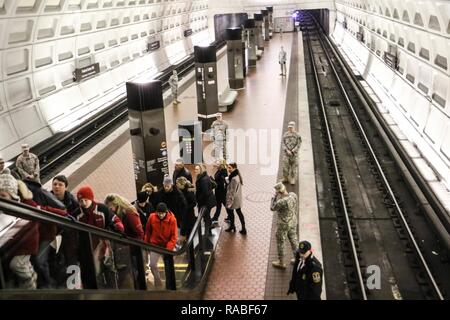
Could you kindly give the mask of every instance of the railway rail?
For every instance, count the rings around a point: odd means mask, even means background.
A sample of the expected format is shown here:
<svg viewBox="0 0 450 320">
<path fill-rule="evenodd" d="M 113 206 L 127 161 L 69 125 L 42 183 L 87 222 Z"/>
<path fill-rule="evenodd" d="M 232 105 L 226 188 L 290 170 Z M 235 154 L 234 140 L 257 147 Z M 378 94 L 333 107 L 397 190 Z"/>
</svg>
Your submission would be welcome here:
<svg viewBox="0 0 450 320">
<path fill-rule="evenodd" d="M 345 77 L 342 68 L 318 26 L 311 16 L 306 16 L 303 20 L 304 39 L 309 56 L 317 100 L 317 119 L 320 123 L 322 146 L 326 159 L 322 160 L 330 176 L 328 188 L 332 193 L 332 211 L 321 215 L 321 219 L 335 220 L 342 257 L 341 261 L 349 297 L 353 299 L 444 299 L 450 283 L 448 259 L 435 259 L 436 252 L 442 253 L 441 257 L 445 257 L 444 251 L 439 251 L 440 244 L 434 235 L 434 230 L 426 220 L 411 192 L 399 174 L 396 162 L 391 157 L 375 127 L 364 110 L 358 96 Z M 378 269 L 379 284 L 373 283 L 372 270 L 376 274 Z"/>
</svg>

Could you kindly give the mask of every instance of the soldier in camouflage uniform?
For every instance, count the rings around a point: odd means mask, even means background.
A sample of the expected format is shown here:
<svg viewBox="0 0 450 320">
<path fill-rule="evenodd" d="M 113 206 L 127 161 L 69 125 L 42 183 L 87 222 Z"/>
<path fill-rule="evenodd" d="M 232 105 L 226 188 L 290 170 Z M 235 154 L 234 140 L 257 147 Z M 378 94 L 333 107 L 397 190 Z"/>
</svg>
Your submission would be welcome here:
<svg viewBox="0 0 450 320">
<path fill-rule="evenodd" d="M 286 268 L 286 264 L 284 262 L 284 247 L 286 235 L 288 238 L 295 258 L 298 243 L 297 230 L 297 197 L 295 193 L 288 193 L 284 185 L 280 182 L 275 185 L 276 194 L 271 201 L 271 210 L 278 212 L 276 237 L 277 241 L 278 260 L 272 262 L 272 265 L 277 268 Z M 292 264 L 296 259 L 291 259 Z"/>
<path fill-rule="evenodd" d="M 173 70 L 173 74 L 172 75 L 169 79 L 169 81 L 168 81 L 171 88 L 173 100 L 173 104 L 177 104 L 181 102 L 179 101 L 178 100 L 178 78 L 177 71 L 175 70 Z"/>
<path fill-rule="evenodd" d="M 291 121 L 288 125 L 288 131 L 283 135 L 282 142 L 282 163 L 283 176 L 284 178 L 282 182 L 289 183 L 294 186 L 296 178 L 298 174 L 298 154 L 301 144 L 302 140 L 299 134 L 295 130 L 295 122 Z"/>
<path fill-rule="evenodd" d="M 214 148 L 214 155 L 215 159 L 219 159 L 221 160 L 226 159 L 226 145 L 228 125 L 222 118 L 222 113 L 217 113 L 217 119 L 212 123 L 211 128 L 213 132 Z"/>
<path fill-rule="evenodd" d="M 40 183 L 40 170 L 39 161 L 38 157 L 34 154 L 29 152 L 30 148 L 28 144 L 22 144 L 22 154 L 17 157 L 16 163 L 16 167 L 20 175 L 23 180 L 29 180 L 34 181 Z"/>
</svg>

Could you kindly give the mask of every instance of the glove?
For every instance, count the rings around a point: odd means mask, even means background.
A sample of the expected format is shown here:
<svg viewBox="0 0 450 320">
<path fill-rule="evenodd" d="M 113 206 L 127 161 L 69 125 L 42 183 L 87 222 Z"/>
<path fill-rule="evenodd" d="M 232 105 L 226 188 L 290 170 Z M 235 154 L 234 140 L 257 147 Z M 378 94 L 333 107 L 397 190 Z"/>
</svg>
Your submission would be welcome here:
<svg viewBox="0 0 450 320">
<path fill-rule="evenodd" d="M 69 214 L 66 216 L 71 222 L 78 222 L 78 220 L 73 216 Z"/>
<path fill-rule="evenodd" d="M 292 281 L 290 281 L 289 288 L 287 294 L 287 295 L 291 294 L 295 292 L 294 290 Z"/>
</svg>

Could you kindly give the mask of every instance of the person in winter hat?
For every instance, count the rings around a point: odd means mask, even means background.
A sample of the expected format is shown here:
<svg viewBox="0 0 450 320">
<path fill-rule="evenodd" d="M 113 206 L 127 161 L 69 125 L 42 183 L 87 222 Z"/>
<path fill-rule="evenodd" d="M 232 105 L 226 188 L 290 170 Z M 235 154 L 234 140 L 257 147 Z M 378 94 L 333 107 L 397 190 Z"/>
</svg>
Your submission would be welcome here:
<svg viewBox="0 0 450 320">
<path fill-rule="evenodd" d="M 9 235 L 9 230 L 3 235 L 4 239 L 11 238 L 13 251 L 8 253 L 12 258 L 9 264 L 10 269 L 14 275 L 18 282 L 18 287 L 25 289 L 37 289 L 37 275 L 30 260 L 31 255 L 36 255 L 38 251 L 39 241 L 39 233 L 38 229 L 39 225 L 37 222 L 27 221 L 27 228 L 22 228 L 18 233 Z M 18 181 L 11 174 L 0 174 L 0 198 L 9 200 L 20 201 Z M 26 193 L 27 199 L 24 199 L 24 202 L 32 206 L 32 194 Z M 6 215 L 0 211 L 0 217 Z M 26 230 L 26 234 L 23 234 L 22 230 Z"/>
<path fill-rule="evenodd" d="M 94 192 L 90 186 L 84 186 L 79 189 L 77 193 L 77 198 L 79 202 L 81 211 L 77 218 L 78 221 L 100 228 L 110 230 L 115 232 L 124 233 L 124 228 L 123 223 L 117 215 L 109 210 L 105 205 L 94 200 Z M 94 236 L 92 245 L 94 253 L 94 263 L 96 272 L 97 280 L 100 286 L 108 288 L 115 287 L 114 282 L 115 277 L 110 275 L 115 273 L 115 266 L 112 262 L 113 258 L 112 249 L 110 242 Z M 80 250 L 80 260 L 83 265 L 83 261 L 89 261 L 90 257 L 86 256 L 84 252 Z"/>
<path fill-rule="evenodd" d="M 144 191 L 142 191 L 137 193 L 137 200 L 133 203 L 135 208 L 139 214 L 143 230 L 145 230 L 146 224 L 151 213 L 155 211 L 155 209 L 153 205 L 150 200 L 150 197 L 148 193 Z"/>
<path fill-rule="evenodd" d="M 151 214 L 147 223 L 144 241 L 151 244 L 165 248 L 169 250 L 174 250 L 177 240 L 178 231 L 177 230 L 177 222 L 174 214 L 170 211 L 165 203 L 159 203 L 156 208 L 156 212 Z M 154 277 L 156 287 L 161 287 L 162 285 L 161 279 L 157 265 L 160 255 L 159 253 L 154 252 L 150 252 L 150 267 Z"/>
<path fill-rule="evenodd" d="M 160 203 L 165 203 L 170 211 L 173 213 L 177 221 L 178 227 L 180 230 L 182 227 L 183 215 L 185 214 L 187 206 L 186 200 L 182 192 L 175 187 L 172 179 L 167 175 L 165 175 L 163 183 L 163 188 L 157 192 L 155 197 L 156 205 Z"/>
</svg>

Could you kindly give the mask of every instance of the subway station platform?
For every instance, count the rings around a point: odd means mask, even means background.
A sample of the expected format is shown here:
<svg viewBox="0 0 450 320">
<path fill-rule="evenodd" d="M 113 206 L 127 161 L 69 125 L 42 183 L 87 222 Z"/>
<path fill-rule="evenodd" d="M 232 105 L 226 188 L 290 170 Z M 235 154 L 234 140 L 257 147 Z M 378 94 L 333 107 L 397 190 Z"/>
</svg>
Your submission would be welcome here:
<svg viewBox="0 0 450 320">
<path fill-rule="evenodd" d="M 242 129 L 246 139 L 246 155 L 236 153 L 238 167 L 243 176 L 243 192 L 244 202 L 242 210 L 246 220 L 247 235 L 222 232 L 203 299 L 295 299 L 295 295 L 286 296 L 291 275 L 291 265 L 285 270 L 274 269 L 271 263 L 277 256 L 275 235 L 276 227 L 276 216 L 270 209 L 270 200 L 274 192 L 273 186 L 281 179 L 280 156 L 280 139 L 289 121 L 295 121 L 303 141 L 300 153 L 299 180 L 295 186 L 288 186 L 288 190 L 296 193 L 299 197 L 299 240 L 308 240 L 312 243 L 315 255 L 322 260 L 314 168 L 311 140 L 302 39 L 301 33 L 286 33 L 281 36 L 277 33 L 265 46 L 264 54 L 255 68 L 249 68 L 244 90 L 240 90 L 234 108 L 223 116 L 230 129 Z M 82 185 L 90 185 L 93 189 L 97 200 L 102 202 L 108 193 L 118 193 L 131 200 L 135 198 L 135 188 L 133 172 L 131 145 L 127 123 L 63 171 L 70 180 L 69 189 L 75 192 Z M 166 130 L 168 146 L 170 174 L 173 170 L 174 162 L 178 157 L 177 122 L 197 119 L 196 91 L 195 84 L 191 82 L 179 95 L 180 105 L 168 104 L 165 108 Z M 220 93 L 227 84 L 227 55 L 221 55 L 218 59 L 218 85 Z M 288 54 L 287 77 L 279 77 L 278 53 L 282 45 Z M 208 166 L 208 171 L 212 176 L 212 158 L 205 151 L 205 162 Z M 255 145 L 248 140 L 253 133 L 261 140 Z M 225 210 L 223 209 L 218 222 L 224 227 Z M 209 142 L 205 142 L 204 148 L 208 150 Z M 286 242 L 286 252 L 291 252 Z M 237 232 L 241 225 L 236 222 Z M 286 254 L 286 259 L 291 259 L 290 255 Z M 258 155 L 255 162 L 255 150 Z"/>
</svg>

